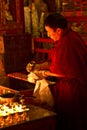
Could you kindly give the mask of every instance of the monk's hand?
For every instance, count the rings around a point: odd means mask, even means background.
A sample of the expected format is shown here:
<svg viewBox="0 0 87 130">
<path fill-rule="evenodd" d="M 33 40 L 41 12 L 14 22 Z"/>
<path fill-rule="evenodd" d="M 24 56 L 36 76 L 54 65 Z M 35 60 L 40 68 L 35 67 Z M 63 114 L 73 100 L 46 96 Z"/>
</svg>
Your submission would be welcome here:
<svg viewBox="0 0 87 130">
<path fill-rule="evenodd" d="M 36 64 L 36 62 L 35 61 L 31 61 L 27 64 L 26 68 L 27 72 L 35 71 L 36 70 L 40 70 L 40 64 Z"/>
</svg>

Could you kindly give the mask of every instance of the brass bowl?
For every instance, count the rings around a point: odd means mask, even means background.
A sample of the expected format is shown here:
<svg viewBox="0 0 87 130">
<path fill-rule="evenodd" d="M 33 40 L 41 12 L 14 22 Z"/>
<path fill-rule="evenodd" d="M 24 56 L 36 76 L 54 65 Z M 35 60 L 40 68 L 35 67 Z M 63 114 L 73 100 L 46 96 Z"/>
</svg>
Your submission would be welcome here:
<svg viewBox="0 0 87 130">
<path fill-rule="evenodd" d="M 1 104 L 5 103 L 9 103 L 14 102 L 19 100 L 20 95 L 19 94 L 11 93 L 4 93 L 6 94 L 1 94 L 0 97 L 0 102 Z"/>
</svg>

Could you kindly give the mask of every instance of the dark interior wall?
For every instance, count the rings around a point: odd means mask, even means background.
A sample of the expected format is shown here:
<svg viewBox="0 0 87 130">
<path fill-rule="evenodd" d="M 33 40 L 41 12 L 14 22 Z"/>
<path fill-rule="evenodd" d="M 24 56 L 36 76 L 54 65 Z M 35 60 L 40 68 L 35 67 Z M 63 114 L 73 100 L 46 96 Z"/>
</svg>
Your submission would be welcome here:
<svg viewBox="0 0 87 130">
<path fill-rule="evenodd" d="M 32 43 L 31 35 L 29 34 L 17 34 L 19 35 L 13 34 L 15 35 L 11 34 L 13 35 L 7 35 L 3 36 L 4 40 L 4 45 L 5 51 L 3 56 L 4 62 L 5 71 L 6 73 L 10 73 L 20 71 L 24 71 L 26 70 L 26 66 L 27 64 L 31 59 L 32 52 L 32 48 L 31 41 Z"/>
<path fill-rule="evenodd" d="M 56 10 L 56 4 L 55 0 L 44 0 L 45 3 L 47 3 L 49 12 L 55 12 Z"/>
</svg>

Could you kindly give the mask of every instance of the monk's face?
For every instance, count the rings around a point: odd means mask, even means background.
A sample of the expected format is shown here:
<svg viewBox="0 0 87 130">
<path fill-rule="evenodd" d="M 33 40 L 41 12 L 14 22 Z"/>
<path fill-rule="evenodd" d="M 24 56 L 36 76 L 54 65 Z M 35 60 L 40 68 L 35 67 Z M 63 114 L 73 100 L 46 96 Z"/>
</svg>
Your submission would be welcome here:
<svg viewBox="0 0 87 130">
<path fill-rule="evenodd" d="M 45 30 L 47 31 L 48 38 L 49 37 L 55 41 L 59 40 L 60 39 L 63 32 L 63 29 L 59 28 L 58 28 L 55 30 L 52 28 L 48 26 L 45 26 Z"/>
</svg>

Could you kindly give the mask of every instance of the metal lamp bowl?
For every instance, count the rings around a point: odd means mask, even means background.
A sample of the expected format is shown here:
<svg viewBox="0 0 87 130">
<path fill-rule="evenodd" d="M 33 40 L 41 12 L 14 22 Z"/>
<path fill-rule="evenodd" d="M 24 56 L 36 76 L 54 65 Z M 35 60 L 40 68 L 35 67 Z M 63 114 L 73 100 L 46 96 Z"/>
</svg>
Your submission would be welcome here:
<svg viewBox="0 0 87 130">
<path fill-rule="evenodd" d="M 3 103 L 8 103 L 16 101 L 18 101 L 20 96 L 19 94 L 11 93 L 4 93 L 6 94 L 1 94 L 0 97 L 0 101 L 1 105 Z"/>
</svg>

